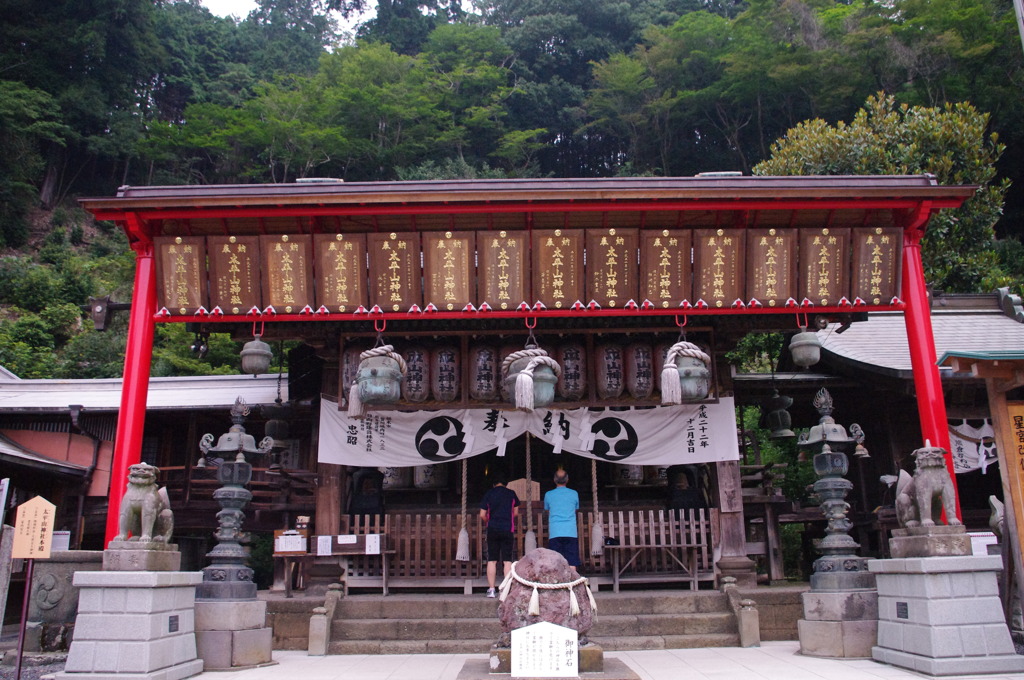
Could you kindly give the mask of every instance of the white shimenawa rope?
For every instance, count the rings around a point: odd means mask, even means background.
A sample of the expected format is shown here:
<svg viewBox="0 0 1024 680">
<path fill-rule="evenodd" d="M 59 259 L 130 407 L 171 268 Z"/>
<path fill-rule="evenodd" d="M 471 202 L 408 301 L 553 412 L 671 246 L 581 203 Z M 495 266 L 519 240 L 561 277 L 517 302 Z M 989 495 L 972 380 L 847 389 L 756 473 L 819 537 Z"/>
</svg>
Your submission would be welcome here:
<svg viewBox="0 0 1024 680">
<path fill-rule="evenodd" d="M 395 352 L 392 345 L 383 345 L 360 353 L 360 361 L 379 356 L 388 356 L 398 364 L 401 375 L 405 376 L 407 372 L 407 365 L 403 357 L 399 354 Z M 358 384 L 358 380 L 353 380 L 349 394 L 348 416 L 352 418 L 361 418 L 365 416 L 365 407 L 359 396 Z"/>
<path fill-rule="evenodd" d="M 462 526 L 458 538 L 455 559 L 457 561 L 467 562 L 471 560 L 470 549 L 470 544 L 467 526 L 467 509 L 468 463 L 466 459 L 462 460 L 462 474 L 461 485 L 462 489 L 461 510 Z"/>
<path fill-rule="evenodd" d="M 685 341 L 679 341 L 669 348 L 661 376 L 661 405 L 677 405 L 682 403 L 682 392 L 677 365 L 677 360 L 681 357 L 690 357 L 702 361 L 706 367 L 711 365 L 711 357 L 695 344 Z"/>
<path fill-rule="evenodd" d="M 589 586 L 589 580 L 585 577 L 580 577 L 570 582 L 558 583 L 542 583 L 529 581 L 518 575 L 516 571 L 517 561 L 512 564 L 510 572 L 500 585 L 500 601 L 504 602 L 510 590 L 513 580 L 523 585 L 533 589 L 527 614 L 534 615 L 540 615 L 539 600 L 539 590 L 551 590 L 568 589 L 570 597 L 570 616 L 576 617 L 580 614 L 579 604 L 573 589 L 580 584 L 584 584 L 590 602 L 591 610 L 596 614 L 597 606 Z"/>
<path fill-rule="evenodd" d="M 515 361 L 529 357 L 529 362 L 523 370 L 518 373 L 514 391 L 514 403 L 517 409 L 525 411 L 532 411 L 534 407 L 533 375 L 536 368 L 543 365 L 551 368 L 557 378 L 561 373 L 561 368 L 555 359 L 551 358 L 545 350 L 538 348 L 515 351 L 503 360 L 501 368 L 502 381 L 508 377 L 510 366 Z"/>
<path fill-rule="evenodd" d="M 593 503 L 593 512 L 591 528 L 591 556 L 601 556 L 604 552 L 604 533 L 603 526 L 599 512 L 597 472 L 596 460 L 592 459 L 591 466 L 592 480 L 591 480 Z"/>
</svg>

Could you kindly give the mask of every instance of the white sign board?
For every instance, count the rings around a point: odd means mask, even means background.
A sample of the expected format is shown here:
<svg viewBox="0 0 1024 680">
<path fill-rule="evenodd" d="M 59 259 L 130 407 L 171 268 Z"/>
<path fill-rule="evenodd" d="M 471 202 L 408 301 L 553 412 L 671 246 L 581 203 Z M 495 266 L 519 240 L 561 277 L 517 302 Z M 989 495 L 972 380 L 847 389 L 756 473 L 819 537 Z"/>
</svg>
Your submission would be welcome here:
<svg viewBox="0 0 1024 680">
<path fill-rule="evenodd" d="M 12 551 L 12 557 L 16 559 L 46 559 L 50 557 L 55 513 L 56 506 L 41 496 L 37 496 L 18 507 L 16 517 L 14 541 Z"/>
<path fill-rule="evenodd" d="M 575 630 L 547 622 L 542 622 L 511 631 L 511 678 L 572 678 L 579 677 L 578 662 L 578 634 Z"/>
</svg>

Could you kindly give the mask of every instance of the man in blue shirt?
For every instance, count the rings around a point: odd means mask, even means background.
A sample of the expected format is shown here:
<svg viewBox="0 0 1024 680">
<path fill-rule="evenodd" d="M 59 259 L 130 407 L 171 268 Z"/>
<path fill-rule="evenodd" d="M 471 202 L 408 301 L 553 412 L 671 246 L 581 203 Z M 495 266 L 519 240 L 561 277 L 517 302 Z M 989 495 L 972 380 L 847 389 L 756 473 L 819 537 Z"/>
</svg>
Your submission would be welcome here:
<svg viewBox="0 0 1024 680">
<path fill-rule="evenodd" d="M 563 469 L 559 469 L 554 476 L 555 488 L 544 495 L 544 508 L 549 513 L 548 524 L 548 547 L 564 556 L 575 574 L 581 563 L 579 555 L 577 521 L 576 513 L 579 508 L 579 496 L 577 492 L 567 487 L 569 479 L 568 473 Z"/>
<path fill-rule="evenodd" d="M 486 492 L 480 504 L 480 516 L 486 528 L 487 554 L 488 554 L 487 569 L 488 588 L 487 597 L 493 598 L 497 595 L 495 589 L 497 562 L 500 558 L 503 562 L 503 573 L 506 577 L 511 571 L 512 562 L 516 559 L 516 549 L 514 536 L 515 526 L 515 517 L 519 504 L 519 499 L 515 492 L 505 487 L 505 478 L 495 475 L 492 489 Z"/>
</svg>

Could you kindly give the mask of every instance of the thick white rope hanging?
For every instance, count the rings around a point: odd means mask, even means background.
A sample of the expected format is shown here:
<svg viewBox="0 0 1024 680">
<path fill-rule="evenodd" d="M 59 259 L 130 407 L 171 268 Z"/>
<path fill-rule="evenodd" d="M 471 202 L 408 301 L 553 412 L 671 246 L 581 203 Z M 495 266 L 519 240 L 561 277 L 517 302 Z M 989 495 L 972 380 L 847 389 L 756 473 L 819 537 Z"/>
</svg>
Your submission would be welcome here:
<svg viewBox="0 0 1024 680">
<path fill-rule="evenodd" d="M 467 562 L 471 560 L 470 551 L 470 544 L 467 526 L 467 511 L 468 463 L 464 458 L 462 462 L 461 487 L 462 491 L 461 504 L 461 512 L 462 526 L 458 537 L 456 554 L 455 557 L 456 561 Z"/>
<path fill-rule="evenodd" d="M 512 564 L 509 573 L 500 585 L 500 601 L 504 602 L 510 590 L 513 580 L 533 590 L 529 604 L 528 615 L 540 616 L 539 597 L 539 590 L 553 590 L 568 589 L 570 597 L 570 616 L 577 617 L 581 612 L 577 598 L 573 589 L 580 584 L 584 584 L 589 599 L 592 612 L 597 613 L 597 606 L 586 577 L 580 577 L 570 582 L 554 583 L 542 583 L 530 581 L 518 575 L 516 571 L 517 561 Z"/>
<path fill-rule="evenodd" d="M 711 357 L 695 344 L 685 341 L 679 341 L 669 348 L 661 376 L 661 405 L 677 405 L 682 403 L 682 390 L 676 361 L 681 357 L 689 357 L 702 361 L 706 367 L 711 365 Z"/>
<path fill-rule="evenodd" d="M 361 362 L 374 357 L 383 356 L 388 356 L 398 364 L 401 375 L 404 377 L 407 372 L 407 365 L 403 357 L 399 354 L 395 352 L 392 345 L 382 345 L 363 352 L 360 355 Z M 352 418 L 361 418 L 365 416 L 365 405 L 363 404 L 359 395 L 358 380 L 353 380 L 349 393 L 348 416 Z"/>
<path fill-rule="evenodd" d="M 517 374 L 514 392 L 514 404 L 518 410 L 529 411 L 534 410 L 534 390 L 533 379 L 534 371 L 540 366 L 547 366 L 552 370 L 557 378 L 561 373 L 561 368 L 555 359 L 549 356 L 545 349 L 536 348 L 515 351 L 503 360 L 501 368 L 502 380 L 508 377 L 510 366 L 515 361 L 526 358 L 530 359 L 524 369 Z"/>
<path fill-rule="evenodd" d="M 591 460 L 591 471 L 592 475 L 591 484 L 591 488 L 593 500 L 593 511 L 591 527 L 591 556 L 600 556 L 604 554 L 604 533 L 603 524 L 599 512 L 597 469 L 596 460 Z"/>
</svg>

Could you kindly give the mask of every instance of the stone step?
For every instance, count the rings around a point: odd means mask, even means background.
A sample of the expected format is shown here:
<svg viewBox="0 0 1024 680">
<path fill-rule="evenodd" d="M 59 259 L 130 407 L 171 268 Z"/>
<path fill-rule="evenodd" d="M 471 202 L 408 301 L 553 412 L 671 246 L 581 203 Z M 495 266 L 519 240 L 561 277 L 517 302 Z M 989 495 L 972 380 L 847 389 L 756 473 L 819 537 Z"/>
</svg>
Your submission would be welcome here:
<svg viewBox="0 0 1024 680">
<path fill-rule="evenodd" d="M 328 654 L 483 654 L 488 652 L 496 638 L 467 638 L 451 640 L 334 640 L 329 647 Z M 684 649 L 739 646 L 739 639 L 737 634 L 718 633 L 700 635 L 592 636 L 591 640 L 601 645 L 606 652 L 666 649 Z"/>
</svg>

